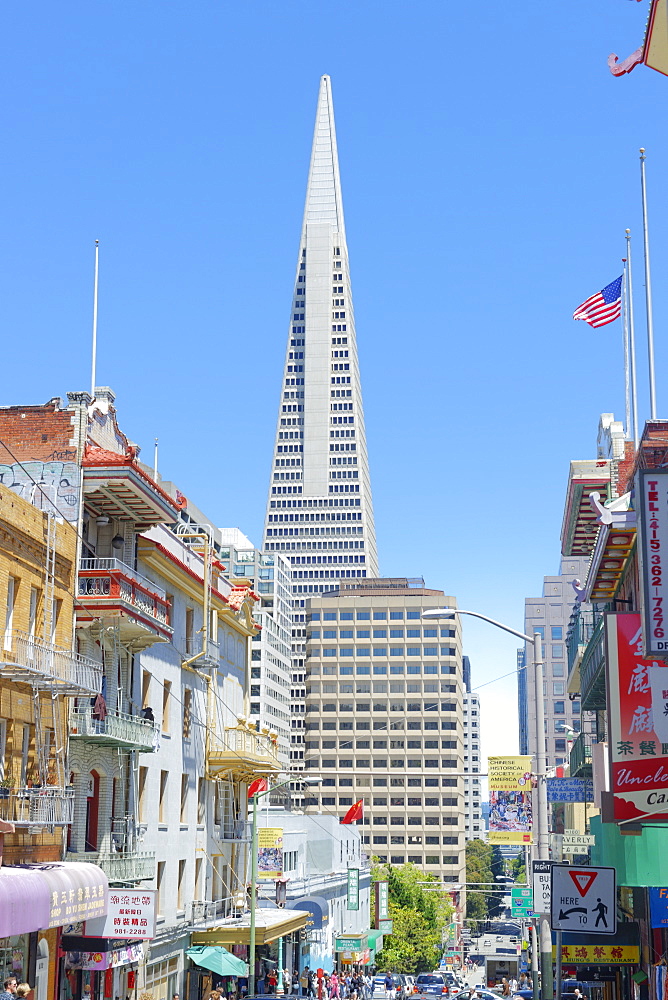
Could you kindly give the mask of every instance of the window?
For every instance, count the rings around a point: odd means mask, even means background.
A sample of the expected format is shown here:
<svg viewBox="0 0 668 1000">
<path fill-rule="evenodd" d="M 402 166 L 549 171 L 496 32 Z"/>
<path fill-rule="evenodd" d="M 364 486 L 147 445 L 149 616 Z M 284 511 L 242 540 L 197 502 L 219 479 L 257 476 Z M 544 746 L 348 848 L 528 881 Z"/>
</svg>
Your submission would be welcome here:
<svg viewBox="0 0 668 1000">
<path fill-rule="evenodd" d="M 146 809 L 147 797 L 146 786 L 148 774 L 148 768 L 144 766 L 139 766 L 138 785 L 138 799 L 139 813 L 138 817 L 140 822 L 144 822 L 146 819 Z"/>
<path fill-rule="evenodd" d="M 421 615 L 421 611 L 407 611 L 406 616 L 407 619 L 411 619 L 413 620 L 420 619 Z"/>
<path fill-rule="evenodd" d="M 387 844 L 387 836 L 374 836 L 373 839 L 373 843 L 376 844 Z"/>
<path fill-rule="evenodd" d="M 4 644 L 4 649 L 11 649 L 12 645 L 12 637 L 15 601 L 16 600 L 17 582 L 13 576 L 8 576 L 8 581 L 6 605 Z"/>
<path fill-rule="evenodd" d="M 551 626 L 551 638 L 553 641 L 558 640 L 563 640 L 563 626 Z"/>
<path fill-rule="evenodd" d="M 555 701 L 553 704 L 553 713 L 556 715 L 561 715 L 565 714 L 565 705 L 564 701 Z"/>
<path fill-rule="evenodd" d="M 356 616 L 356 620 L 360 621 L 361 620 L 366 621 L 370 620 L 370 613 L 363 611 L 357 611 Z"/>
<path fill-rule="evenodd" d="M 192 714 L 192 689 L 188 688 L 184 688 L 183 707 L 183 739 L 189 739 L 191 734 Z"/>
<path fill-rule="evenodd" d="M 357 638 L 368 639 L 370 638 L 370 629 L 358 629 L 356 633 Z"/>
<path fill-rule="evenodd" d="M 553 659 L 563 659 L 564 653 L 564 646 L 561 644 L 553 644 L 551 648 L 552 656 Z"/>
<path fill-rule="evenodd" d="M 145 708 L 150 706 L 150 694 L 151 676 L 150 671 L 142 670 L 142 707 Z"/>
<path fill-rule="evenodd" d="M 553 677 L 564 677 L 564 662 L 558 663 L 554 662 L 552 666 L 552 671 Z"/>
<path fill-rule="evenodd" d="M 564 684 L 563 680 L 558 682 L 553 682 L 553 695 L 563 696 L 565 692 L 564 689 Z"/>
<path fill-rule="evenodd" d="M 385 621 L 387 618 L 387 613 L 383 611 L 373 611 L 373 620 L 380 620 Z"/>
<path fill-rule="evenodd" d="M 380 638 L 382 639 L 387 638 L 387 633 L 386 629 L 373 629 L 373 638 L 376 639 Z"/>
<path fill-rule="evenodd" d="M 167 792 L 168 778 L 169 772 L 165 770 L 161 770 L 160 774 L 159 797 L 159 803 L 158 818 L 160 823 L 166 823 Z"/>
<path fill-rule="evenodd" d="M 164 680 L 163 687 L 162 723 L 162 733 L 169 733 L 170 729 L 169 720 L 170 704 L 171 686 L 171 682 Z"/>
<path fill-rule="evenodd" d="M 437 629 L 429 629 L 425 628 L 423 631 L 424 638 L 437 638 Z"/>
<path fill-rule="evenodd" d="M 188 788 L 189 781 L 187 773 L 182 773 L 181 784 L 180 809 L 180 821 L 183 825 L 187 823 Z"/>
<path fill-rule="evenodd" d="M 31 638 L 34 638 L 36 631 L 38 597 L 39 590 L 35 587 L 31 587 L 30 592 L 29 621 L 29 634 Z"/>
<path fill-rule="evenodd" d="M 156 907 L 158 914 L 162 915 L 164 912 L 164 879 L 166 862 L 162 861 L 157 863 L 156 882 Z"/>
<path fill-rule="evenodd" d="M 185 907 L 185 883 L 186 863 L 186 859 L 181 859 L 178 863 L 177 899 L 177 909 L 182 911 Z"/>
<path fill-rule="evenodd" d="M 555 739 L 555 752 L 566 752 L 566 739 Z"/>
</svg>

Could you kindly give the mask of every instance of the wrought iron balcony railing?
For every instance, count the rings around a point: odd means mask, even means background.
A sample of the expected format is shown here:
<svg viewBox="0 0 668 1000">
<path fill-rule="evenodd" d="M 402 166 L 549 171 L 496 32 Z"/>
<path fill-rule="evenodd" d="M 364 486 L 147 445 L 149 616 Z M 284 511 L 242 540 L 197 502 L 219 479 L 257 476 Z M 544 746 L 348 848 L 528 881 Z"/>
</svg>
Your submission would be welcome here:
<svg viewBox="0 0 668 1000">
<path fill-rule="evenodd" d="M 214 777 L 225 771 L 249 777 L 271 773 L 279 770 L 278 747 L 276 735 L 268 732 L 259 732 L 241 720 L 238 726 L 226 728 L 222 735 L 210 733 L 207 748 L 207 762 L 209 774 Z"/>
<path fill-rule="evenodd" d="M 69 825 L 72 821 L 75 791 L 73 787 L 60 787 L 47 785 L 39 787 L 0 788 L 0 819 L 13 823 L 16 827 L 48 827 Z"/>
<path fill-rule="evenodd" d="M 592 777 L 592 736 L 581 732 L 577 737 L 572 747 L 570 754 L 570 774 L 574 777 Z"/>
<path fill-rule="evenodd" d="M 119 613 L 123 611 L 144 619 L 166 637 L 171 637 L 173 631 L 169 622 L 169 604 L 164 590 L 116 558 L 88 558 L 81 561 L 78 577 L 78 590 L 81 603 L 99 612 Z"/>
<path fill-rule="evenodd" d="M 155 852 L 135 852 L 126 853 L 104 852 L 87 852 L 83 853 L 75 852 L 71 853 L 70 860 L 90 862 L 99 866 L 105 873 L 110 883 L 131 883 L 154 878 L 156 870 L 156 859 Z"/>
<path fill-rule="evenodd" d="M 71 739 L 81 739 L 93 744 L 113 746 L 130 751 L 151 752 L 156 749 L 159 728 L 157 724 L 141 717 L 115 711 L 108 710 L 104 719 L 93 717 L 94 708 L 88 707 L 78 707 L 70 713 L 69 732 Z"/>
<path fill-rule="evenodd" d="M 35 684 L 40 688 L 71 696 L 95 695 L 101 691 L 102 679 L 102 665 L 96 661 L 72 651 L 38 639 L 25 632 L 15 631 L 4 635 L 4 649 L 0 650 L 0 677 L 4 680 L 14 680 Z"/>
</svg>

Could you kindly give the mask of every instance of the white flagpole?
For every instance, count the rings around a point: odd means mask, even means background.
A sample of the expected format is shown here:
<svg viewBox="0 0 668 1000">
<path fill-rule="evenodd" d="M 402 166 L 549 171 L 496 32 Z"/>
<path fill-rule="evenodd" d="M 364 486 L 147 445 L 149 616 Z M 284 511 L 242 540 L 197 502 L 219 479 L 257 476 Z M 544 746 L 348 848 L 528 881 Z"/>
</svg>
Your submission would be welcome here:
<svg viewBox="0 0 668 1000">
<path fill-rule="evenodd" d="M 159 439 L 155 437 L 154 448 L 154 474 L 153 478 L 156 483 L 158 480 L 158 449 Z"/>
<path fill-rule="evenodd" d="M 95 399 L 96 367 L 97 343 L 98 305 L 98 284 L 99 262 L 99 241 L 95 240 L 95 247 L 94 291 L 93 316 L 92 345 L 91 384 L 91 400 Z"/>
<path fill-rule="evenodd" d="M 645 149 L 641 147 L 640 153 L 642 202 L 644 241 L 645 279 L 648 349 L 650 404 L 650 419 L 656 420 L 656 398 L 654 356 L 653 319 L 650 266 L 647 207 L 645 165 Z"/>
<path fill-rule="evenodd" d="M 624 368 L 625 402 L 625 422 L 626 440 L 631 440 L 631 412 L 630 389 L 629 352 L 628 296 L 627 279 L 627 260 L 623 259 L 624 268 L 623 272 L 622 295 L 622 324 Z"/>
<path fill-rule="evenodd" d="M 627 308 L 629 328 L 629 346 L 631 377 L 631 392 L 633 419 L 633 438 L 636 448 L 638 444 L 638 419 L 637 394 L 634 318 L 633 303 L 632 269 L 631 250 L 631 232 L 628 228 L 626 232 L 627 254 L 627 262 L 626 275 L 628 280 L 627 299 Z"/>
</svg>

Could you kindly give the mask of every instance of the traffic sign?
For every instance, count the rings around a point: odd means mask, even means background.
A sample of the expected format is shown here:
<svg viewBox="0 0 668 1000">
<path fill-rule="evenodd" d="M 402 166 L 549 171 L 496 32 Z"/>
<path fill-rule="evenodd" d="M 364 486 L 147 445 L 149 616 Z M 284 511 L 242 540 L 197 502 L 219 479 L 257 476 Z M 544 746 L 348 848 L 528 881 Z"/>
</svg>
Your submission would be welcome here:
<svg viewBox="0 0 668 1000">
<path fill-rule="evenodd" d="M 616 888 L 615 869 L 610 867 L 576 867 L 554 864 L 551 873 L 551 929 L 577 933 L 602 934 L 616 934 Z"/>
<path fill-rule="evenodd" d="M 511 916 L 521 918 L 533 916 L 533 901 L 531 888 L 527 886 L 511 886 Z"/>
<path fill-rule="evenodd" d="M 533 899 L 535 912 L 542 915 L 550 915 L 551 886 L 551 870 L 554 862 L 550 861 L 534 861 L 532 865 Z"/>
</svg>

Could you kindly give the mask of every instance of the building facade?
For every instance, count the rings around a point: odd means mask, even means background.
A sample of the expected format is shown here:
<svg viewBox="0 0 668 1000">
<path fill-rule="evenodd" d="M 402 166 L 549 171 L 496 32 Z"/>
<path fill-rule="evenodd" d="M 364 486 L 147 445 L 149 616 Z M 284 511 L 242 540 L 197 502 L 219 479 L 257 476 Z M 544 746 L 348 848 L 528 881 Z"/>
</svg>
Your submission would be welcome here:
<svg viewBox="0 0 668 1000">
<path fill-rule="evenodd" d="M 464 779 L 464 793 L 465 815 L 464 833 L 466 841 L 473 839 L 485 839 L 486 832 L 482 814 L 480 767 L 480 700 L 477 694 L 471 692 L 471 668 L 469 658 L 464 655 L 462 659 L 463 671 L 463 684 L 464 688 L 463 701 Z"/>
<path fill-rule="evenodd" d="M 292 599 L 292 764 L 299 771 L 304 750 L 305 603 L 309 598 L 336 588 L 340 582 L 378 576 L 375 534 L 347 243 L 346 238 L 330 78 L 321 78 L 296 273 L 264 531 L 263 552 L 283 555 L 290 562 Z"/>
<path fill-rule="evenodd" d="M 307 605 L 307 672 L 305 769 L 314 770 L 323 780 L 317 792 L 308 793 L 308 813 L 328 809 L 339 814 L 360 798 L 364 800 L 363 843 L 368 852 L 391 864 L 414 863 L 452 883 L 464 880 L 464 765 L 462 661 L 459 622 L 421 621 L 423 610 L 456 604 L 441 591 L 425 589 L 423 581 L 401 578 L 342 583 L 338 590 L 310 598 Z"/>
</svg>

